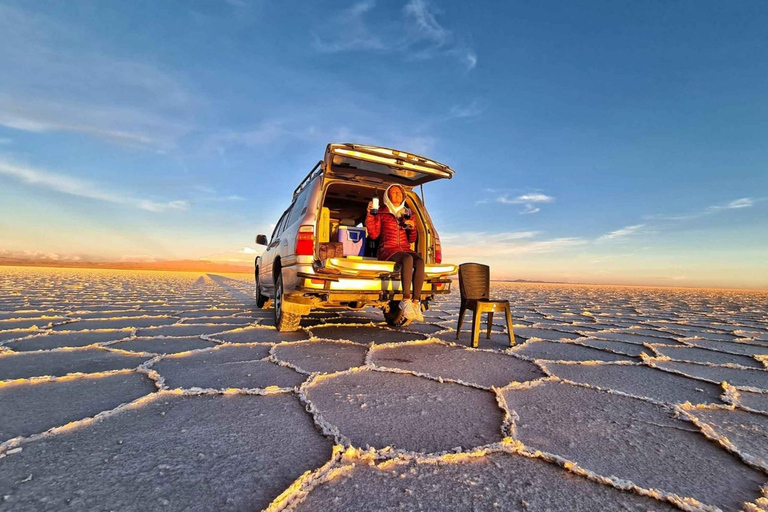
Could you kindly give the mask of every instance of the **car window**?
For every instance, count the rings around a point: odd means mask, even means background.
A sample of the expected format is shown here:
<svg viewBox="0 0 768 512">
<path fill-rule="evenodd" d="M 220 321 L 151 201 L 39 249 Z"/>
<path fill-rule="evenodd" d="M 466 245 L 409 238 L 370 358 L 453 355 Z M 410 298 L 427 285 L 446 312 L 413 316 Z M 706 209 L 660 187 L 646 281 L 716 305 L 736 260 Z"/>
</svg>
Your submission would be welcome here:
<svg viewBox="0 0 768 512">
<path fill-rule="evenodd" d="M 270 244 L 274 243 L 278 238 L 285 226 L 287 217 L 288 217 L 289 211 L 285 211 L 276 225 L 275 229 L 272 234 L 271 241 L 270 239 Z"/>
<path fill-rule="evenodd" d="M 299 196 L 294 203 L 291 209 L 291 212 L 286 223 L 286 227 L 287 226 L 293 225 L 306 211 L 307 204 L 309 196 L 309 187 L 307 187 Z"/>
</svg>

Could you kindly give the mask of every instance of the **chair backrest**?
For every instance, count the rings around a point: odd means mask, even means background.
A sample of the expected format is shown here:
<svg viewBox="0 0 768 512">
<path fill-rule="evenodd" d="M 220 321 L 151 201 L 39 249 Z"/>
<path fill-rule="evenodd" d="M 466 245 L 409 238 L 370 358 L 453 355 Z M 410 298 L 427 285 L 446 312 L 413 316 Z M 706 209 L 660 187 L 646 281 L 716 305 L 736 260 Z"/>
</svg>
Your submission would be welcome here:
<svg viewBox="0 0 768 512">
<path fill-rule="evenodd" d="M 486 265 L 475 263 L 464 263 L 459 266 L 459 282 L 461 297 L 463 299 L 488 299 L 490 296 L 490 267 Z"/>
</svg>

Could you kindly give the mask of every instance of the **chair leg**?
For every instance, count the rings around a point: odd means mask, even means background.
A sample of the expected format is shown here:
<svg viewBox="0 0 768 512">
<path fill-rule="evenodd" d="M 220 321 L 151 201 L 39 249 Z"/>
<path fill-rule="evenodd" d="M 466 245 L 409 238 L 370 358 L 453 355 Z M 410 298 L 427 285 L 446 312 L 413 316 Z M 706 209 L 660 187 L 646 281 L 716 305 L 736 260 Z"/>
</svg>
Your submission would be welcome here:
<svg viewBox="0 0 768 512">
<path fill-rule="evenodd" d="M 505 309 L 508 334 L 509 334 L 510 346 L 515 346 L 515 340 L 513 326 L 513 322 L 511 313 L 511 309 L 508 305 Z"/>
<path fill-rule="evenodd" d="M 491 311 L 492 312 L 488 312 L 487 329 L 487 339 L 490 339 L 491 337 L 492 326 L 493 318 L 494 313 Z"/>
<path fill-rule="evenodd" d="M 456 332 L 456 339 L 459 339 L 461 329 L 466 311 L 466 308 L 462 306 L 460 310 Z"/>
<path fill-rule="evenodd" d="M 479 331 L 481 320 L 481 312 L 479 308 L 473 312 L 472 337 L 472 347 L 476 349 L 478 345 Z"/>
</svg>

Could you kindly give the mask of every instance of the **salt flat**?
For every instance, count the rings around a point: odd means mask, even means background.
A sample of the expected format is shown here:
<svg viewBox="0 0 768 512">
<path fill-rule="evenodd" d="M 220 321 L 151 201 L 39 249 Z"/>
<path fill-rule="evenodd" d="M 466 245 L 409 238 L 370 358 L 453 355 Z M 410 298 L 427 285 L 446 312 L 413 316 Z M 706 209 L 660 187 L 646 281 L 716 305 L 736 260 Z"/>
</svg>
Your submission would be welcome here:
<svg viewBox="0 0 768 512">
<path fill-rule="evenodd" d="M 457 341 L 458 295 L 447 296 L 425 313 L 426 323 L 388 329 L 378 311 L 325 311 L 306 316 L 298 333 L 275 332 L 271 310 L 256 309 L 251 276 L 210 274 L 0 267 L 0 511 L 79 510 L 538 510 L 768 510 L 768 293 L 554 285 L 494 284 L 493 295 L 511 300 L 517 345 L 510 348 L 503 320 L 496 318 L 491 340 L 481 336 L 478 350 L 469 347 L 468 324 Z"/>
</svg>

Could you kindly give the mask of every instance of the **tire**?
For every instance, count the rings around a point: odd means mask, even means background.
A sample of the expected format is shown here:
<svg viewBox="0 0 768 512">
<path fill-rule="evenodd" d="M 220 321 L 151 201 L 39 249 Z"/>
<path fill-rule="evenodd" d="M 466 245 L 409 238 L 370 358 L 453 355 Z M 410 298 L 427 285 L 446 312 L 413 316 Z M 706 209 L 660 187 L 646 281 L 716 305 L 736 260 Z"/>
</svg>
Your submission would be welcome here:
<svg viewBox="0 0 768 512">
<path fill-rule="evenodd" d="M 278 272 L 275 284 L 274 309 L 274 318 L 276 329 L 280 332 L 288 332 L 300 330 L 301 315 L 293 313 L 284 312 L 282 307 L 283 301 L 283 286 L 282 273 Z"/>
<path fill-rule="evenodd" d="M 268 297 L 264 296 L 261 292 L 258 274 L 258 267 L 255 272 L 256 290 L 255 295 L 256 293 L 256 303 L 257 307 L 264 309 L 266 304 L 268 301 Z"/>
<path fill-rule="evenodd" d="M 394 300 L 389 302 L 389 310 L 384 312 L 384 317 L 386 322 L 389 326 L 396 327 L 401 327 L 405 325 L 407 321 L 404 316 L 402 311 L 399 307 L 400 300 L 399 302 Z"/>
</svg>

